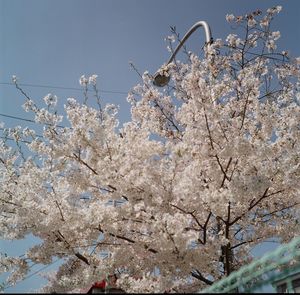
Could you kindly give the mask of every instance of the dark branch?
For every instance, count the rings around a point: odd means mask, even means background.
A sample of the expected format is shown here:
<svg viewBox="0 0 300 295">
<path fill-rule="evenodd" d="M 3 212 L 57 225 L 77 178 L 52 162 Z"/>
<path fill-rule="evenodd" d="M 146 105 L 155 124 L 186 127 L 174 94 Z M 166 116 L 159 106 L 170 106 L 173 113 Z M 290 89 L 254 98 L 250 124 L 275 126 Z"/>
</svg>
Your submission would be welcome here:
<svg viewBox="0 0 300 295">
<path fill-rule="evenodd" d="M 79 259 L 86 263 L 87 265 L 91 265 L 90 264 L 87 258 L 78 252 L 74 254 L 76 255 L 75 256 Z"/>
<path fill-rule="evenodd" d="M 197 270 L 193 271 L 192 270 L 191 274 L 193 277 L 203 282 L 208 285 L 212 285 L 214 283 L 211 280 L 207 279 Z"/>
<path fill-rule="evenodd" d="M 91 167 L 79 157 L 74 153 L 73 152 L 74 157 L 81 163 L 84 165 L 96 175 L 98 175 L 98 174 L 95 169 L 94 169 Z"/>
</svg>

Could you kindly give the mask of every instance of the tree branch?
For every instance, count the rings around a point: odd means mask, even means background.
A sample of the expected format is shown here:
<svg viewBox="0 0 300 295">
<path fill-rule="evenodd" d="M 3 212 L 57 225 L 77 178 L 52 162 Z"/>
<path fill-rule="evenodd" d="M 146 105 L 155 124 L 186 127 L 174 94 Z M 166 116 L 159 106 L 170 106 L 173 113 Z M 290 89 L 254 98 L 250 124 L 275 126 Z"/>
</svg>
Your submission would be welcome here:
<svg viewBox="0 0 300 295">
<path fill-rule="evenodd" d="M 275 210 L 269 213 L 263 214 L 265 215 L 259 216 L 259 217 L 263 218 L 267 216 L 269 216 L 284 210 L 292 208 L 299 204 L 300 204 L 299 202 L 297 202 L 292 205 L 287 206 L 280 209 Z"/>
<path fill-rule="evenodd" d="M 198 270 L 194 270 L 196 271 L 192 271 L 191 274 L 193 277 L 203 282 L 208 285 L 212 285 L 213 283 L 214 282 L 210 280 L 205 278 Z"/>
<path fill-rule="evenodd" d="M 210 144 L 213 150 L 214 150 L 214 147 L 211 133 L 208 122 L 207 114 L 206 116 L 205 109 L 204 112 L 206 127 L 207 129 L 210 142 Z"/>
<path fill-rule="evenodd" d="M 231 163 L 232 159 L 232 157 L 230 157 L 230 158 L 225 169 L 224 171 L 224 169 L 217 154 L 215 156 L 217 160 L 219 166 L 223 174 L 223 179 L 220 187 L 221 189 L 224 185 L 225 180 L 228 179 L 226 180 L 230 181 L 230 179 L 227 175 L 227 172 Z"/>
<path fill-rule="evenodd" d="M 76 255 L 75 256 L 79 259 L 81 260 L 88 265 L 90 265 L 90 264 L 87 258 L 78 252 L 74 254 Z"/>
<path fill-rule="evenodd" d="M 206 240 L 207 226 L 209 221 L 211 216 L 212 216 L 212 212 L 210 212 L 207 218 L 203 227 L 203 244 L 207 243 L 206 242 Z"/>
<path fill-rule="evenodd" d="M 267 193 L 269 189 L 270 188 L 267 188 L 262 196 L 255 202 L 253 202 L 254 200 L 251 201 L 248 209 L 247 212 L 242 213 L 241 215 L 237 217 L 231 222 L 230 221 L 230 226 L 232 225 L 242 218 L 247 213 L 250 211 L 263 200 L 266 198 L 279 193 L 283 192 L 285 190 L 281 190 L 268 194 Z"/>
<path fill-rule="evenodd" d="M 61 216 L 61 220 L 64 221 L 65 221 L 62 211 L 59 204 L 57 200 L 55 200 L 55 202 L 59 210 Z"/>
<path fill-rule="evenodd" d="M 81 163 L 84 165 L 96 175 L 98 175 L 98 174 L 95 169 L 94 169 L 91 167 L 79 157 L 74 153 L 73 152 L 74 157 Z"/>
<path fill-rule="evenodd" d="M 198 226 L 202 229 L 203 229 L 203 227 L 197 218 L 194 214 L 194 212 L 188 212 L 181 208 L 173 204 L 170 204 L 171 206 L 186 214 L 187 214 L 191 215 L 196 222 Z"/>
</svg>

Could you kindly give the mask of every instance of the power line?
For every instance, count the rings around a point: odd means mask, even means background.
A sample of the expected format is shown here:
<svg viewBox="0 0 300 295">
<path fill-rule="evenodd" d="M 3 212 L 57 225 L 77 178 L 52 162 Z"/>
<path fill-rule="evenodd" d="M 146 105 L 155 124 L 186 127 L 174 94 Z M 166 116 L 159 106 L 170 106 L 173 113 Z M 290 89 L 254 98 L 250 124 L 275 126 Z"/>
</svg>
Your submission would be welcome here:
<svg viewBox="0 0 300 295">
<path fill-rule="evenodd" d="M 0 130 L 5 131 L 8 129 L 6 128 L 0 127 Z M 40 137 L 44 137 L 41 135 L 35 134 L 35 136 Z"/>
<path fill-rule="evenodd" d="M 0 113 L 0 116 L 8 118 L 10 118 L 23 121 L 34 123 L 36 124 L 37 122 L 31 119 L 28 119 L 16 116 L 6 114 Z M 56 125 L 56 127 L 63 128 L 65 128 L 65 126 L 60 125 Z M 52 124 L 45 123 L 45 125 L 51 126 L 50 125 Z"/>
<path fill-rule="evenodd" d="M 17 141 L 13 138 L 6 136 L 0 136 L 0 138 L 7 140 L 13 141 L 15 142 Z M 33 142 L 26 140 L 18 140 L 18 142 L 27 143 L 27 144 L 31 144 Z M 43 138 L 43 136 L 38 134 L 35 134 L 36 137 Z M 6 130 L 5 128 L 0 127 L 0 129 L 2 132 Z"/>
<path fill-rule="evenodd" d="M 83 89 L 81 88 L 70 87 L 56 86 L 47 85 L 33 84 L 22 83 L 18 83 L 18 85 L 27 87 L 44 88 L 51 88 L 55 89 L 68 90 L 83 91 Z M 124 91 L 106 90 L 99 90 L 99 92 L 114 94 L 123 94 L 127 95 L 128 93 Z M 6 85 L 15 86 L 15 84 L 10 82 L 0 82 L 1 85 Z M 90 90 L 89 90 L 87 91 L 92 91 Z"/>
<path fill-rule="evenodd" d="M 0 113 L 0 116 L 10 118 L 24 121 L 29 122 L 36 123 L 34 120 L 30 119 L 23 118 L 11 115 Z"/>
<path fill-rule="evenodd" d="M 24 86 L 32 87 L 45 88 L 50 88 L 57 89 L 70 90 L 83 91 L 83 89 L 79 88 L 66 87 L 60 86 L 43 85 L 37 84 L 29 84 L 21 83 L 17 85 Z M 35 123 L 36 123 L 34 120 L 30 119 L 23 118 L 16 116 L 0 113 L 0 116 L 28 122 Z M 127 95 L 129 93 L 122 91 L 103 90 L 99 90 L 99 92 L 115 94 L 125 94 Z M 0 85 L 6 85 L 15 86 L 15 84 L 10 82 L 0 82 Z M 57 126 L 57 127 L 64 128 L 64 126 L 58 125 Z M 88 91 L 91 91 L 89 88 Z"/>
<path fill-rule="evenodd" d="M 44 270 L 57 262 L 63 258 L 58 258 L 50 264 L 43 267 L 31 274 L 23 278 L 23 279 L 18 282 L 17 283 L 17 284 L 22 282 L 28 279 Z M 9 286 L 5 287 L 1 290 L 5 290 L 14 286 L 15 285 L 11 285 Z"/>
<path fill-rule="evenodd" d="M 14 141 L 15 141 L 15 139 L 8 137 L 0 136 L 0 138 L 7 140 Z M 31 144 L 32 142 L 24 140 L 18 140 L 18 142 L 27 143 L 27 144 Z"/>
</svg>

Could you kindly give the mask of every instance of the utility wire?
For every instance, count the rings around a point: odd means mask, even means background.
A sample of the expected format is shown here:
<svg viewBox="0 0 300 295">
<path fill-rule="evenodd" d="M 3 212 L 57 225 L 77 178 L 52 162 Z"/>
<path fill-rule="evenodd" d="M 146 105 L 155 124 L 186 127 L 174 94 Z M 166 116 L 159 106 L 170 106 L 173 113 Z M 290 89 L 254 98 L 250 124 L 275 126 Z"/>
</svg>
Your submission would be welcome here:
<svg viewBox="0 0 300 295">
<path fill-rule="evenodd" d="M 21 83 L 17 85 L 24 86 L 32 87 L 47 88 L 62 89 L 67 90 L 71 90 L 82 91 L 82 89 L 80 88 L 65 87 L 59 86 L 42 85 L 36 84 L 29 84 Z M 30 119 L 23 118 L 6 114 L 0 113 L 0 116 L 10 118 L 24 121 L 33 123 L 37 123 L 34 120 Z M 122 94 L 129 94 L 126 92 L 120 91 L 102 90 L 98 91 L 101 92 L 105 93 Z M 0 82 L 0 85 L 6 85 L 15 86 L 15 84 L 14 83 L 4 82 Z M 63 128 L 65 126 L 58 126 L 60 125 L 56 126 L 59 127 Z M 93 91 L 91 90 L 87 89 L 89 90 L 87 91 Z"/>
<path fill-rule="evenodd" d="M 31 274 L 25 277 L 21 280 L 18 282 L 17 283 L 17 284 L 22 282 L 28 279 L 44 270 L 57 262 L 63 258 L 58 258 L 50 264 L 47 265 L 43 267 Z M 14 287 L 14 285 L 10 285 L 8 286 L 3 288 L 2 290 L 5 290 L 9 288 Z"/>
<path fill-rule="evenodd" d="M 5 114 L 1 113 L 0 112 L 0 116 L 10 118 L 24 121 L 29 122 L 36 123 L 34 120 L 30 119 L 23 118 L 15 116 Z"/>
<path fill-rule="evenodd" d="M 37 124 L 36 123 L 38 122 L 33 121 L 35 120 L 23 118 L 22 117 L 14 116 L 6 114 L 0 113 L 0 116 L 14 119 L 33 123 Z M 63 128 L 65 128 L 65 126 L 60 125 L 56 125 L 56 127 Z M 49 126 L 52 124 L 45 123 L 45 125 L 49 125 Z"/>
<path fill-rule="evenodd" d="M 0 136 L 0 138 L 7 140 L 13 141 L 15 142 L 16 140 L 10 137 L 6 136 Z M 18 142 L 20 142 L 30 144 L 33 142 L 26 140 L 18 140 Z M 36 137 L 43 138 L 43 136 L 38 134 L 35 134 Z M 5 128 L 0 127 L 0 129 L 2 132 L 5 131 Z"/>
<path fill-rule="evenodd" d="M 8 137 L 0 136 L 0 138 L 7 140 L 14 141 L 16 141 L 12 138 Z M 24 140 L 18 140 L 18 142 L 27 143 L 27 144 L 31 144 L 32 142 Z"/>
<path fill-rule="evenodd" d="M 6 128 L 4 128 L 0 127 L 0 130 L 4 131 L 8 129 Z M 43 138 L 42 137 L 44 136 L 37 134 L 35 134 L 35 136 Z"/>
<path fill-rule="evenodd" d="M 45 85 L 33 84 L 29 84 L 21 83 L 17 85 L 24 86 L 32 87 L 47 88 L 60 89 L 67 90 L 71 90 L 82 91 L 82 89 L 81 88 L 77 88 L 58 86 Z M 0 113 L 0 116 L 17 120 L 19 120 L 27 122 L 36 123 L 34 120 L 20 117 L 6 114 L 2 113 Z M 128 94 L 127 92 L 119 91 L 104 90 L 100 90 L 100 92 L 106 93 L 121 94 Z M 0 82 L 0 85 L 6 85 L 15 86 L 15 83 L 5 82 Z M 58 126 L 56 127 L 65 128 L 65 126 L 57 125 Z M 12 140 L 14 139 L 8 138 L 5 139 Z M 4 128 L 0 128 L 2 131 L 3 129 Z M 91 90 L 87 89 L 89 90 L 87 91 L 93 91 Z M 27 144 L 27 141 L 23 141 L 26 142 Z M 38 136 L 41 137 L 43 136 Z M 3 138 L 5 137 L 0 137 Z"/>
<path fill-rule="evenodd" d="M 29 84 L 21 83 L 17 85 L 24 86 L 32 87 L 45 88 L 51 88 L 55 89 L 72 90 L 81 91 L 84 89 L 78 88 L 67 87 L 59 86 L 44 85 L 34 84 Z M 28 122 L 35 123 L 36 123 L 34 120 L 30 119 L 23 118 L 16 116 L 0 113 L 0 116 Z M 127 95 L 129 93 L 122 91 L 102 90 L 101 90 L 98 92 L 117 94 L 125 94 Z M 0 85 L 6 85 L 15 86 L 15 83 L 7 82 L 0 82 Z M 64 126 L 57 125 L 57 127 L 64 128 Z M 88 89 L 88 91 L 92 91 L 93 90 Z"/>
<path fill-rule="evenodd" d="M 40 88 L 51 88 L 55 89 L 68 90 L 83 91 L 83 89 L 81 88 L 70 87 L 56 86 L 46 85 L 32 84 L 22 83 L 18 83 L 18 85 L 22 86 Z M 128 93 L 123 91 L 105 90 L 99 90 L 99 92 L 115 94 L 123 94 L 127 95 Z M 15 84 L 10 82 L 0 82 L 1 85 L 6 85 L 15 86 Z M 91 91 L 93 90 L 89 90 L 87 91 Z"/>
</svg>

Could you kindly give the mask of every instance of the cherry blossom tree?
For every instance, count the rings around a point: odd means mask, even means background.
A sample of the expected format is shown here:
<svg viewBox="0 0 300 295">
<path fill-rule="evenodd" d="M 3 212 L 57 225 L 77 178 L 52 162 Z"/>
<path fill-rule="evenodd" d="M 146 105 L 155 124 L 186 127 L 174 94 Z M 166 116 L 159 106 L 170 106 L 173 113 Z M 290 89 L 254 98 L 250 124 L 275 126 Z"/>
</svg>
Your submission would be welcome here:
<svg viewBox="0 0 300 295">
<path fill-rule="evenodd" d="M 41 108 L 20 88 L 16 76 L 13 83 L 27 97 L 23 109 L 34 114 L 35 122 L 43 126 L 43 136 L 39 137 L 34 130 L 18 127 L 6 130 L 7 137 L 14 138 L 15 145 L 4 139 L 0 145 L 0 164 L 1 238 L 14 240 L 23 238 L 30 233 L 43 241 L 29 249 L 23 257 L 10 257 L 2 253 L 0 262 L 2 272 L 12 272 L 6 284 L 13 284 L 25 276 L 33 263 L 50 264 L 59 257 L 64 261 L 57 271 L 48 275 L 49 284 L 41 290 L 63 292 L 77 288 L 83 288 L 112 274 L 117 274 L 119 286 L 127 292 L 193 292 L 212 284 L 252 260 L 250 250 L 256 245 L 273 237 L 284 243 L 299 234 L 300 150 L 300 92 L 300 58 L 291 58 L 287 51 L 277 52 L 276 42 L 281 32 L 271 30 L 271 20 L 282 8 L 278 6 L 267 10 L 264 15 L 258 10 L 244 16 L 227 15 L 226 19 L 235 31 L 224 40 L 217 39 L 203 47 L 203 56 L 197 56 L 187 51 L 187 61 L 171 63 L 160 70 L 171 77 L 169 86 L 161 89 L 154 86 L 152 76 L 146 72 L 141 83 L 129 93 L 128 100 L 131 104 L 131 121 L 122 126 L 118 125 L 116 105 L 102 105 L 95 76 L 79 78 L 86 97 L 82 103 L 71 97 L 64 107 L 68 124 L 61 126 L 63 118 L 56 111 L 57 96 L 50 94 L 43 98 L 47 107 Z M 88 94 L 88 87 L 94 90 L 97 106 L 92 108 Z M 24 145 L 30 150 L 29 157 L 24 151 Z M 169 38 L 171 44 L 179 35 Z"/>
</svg>

